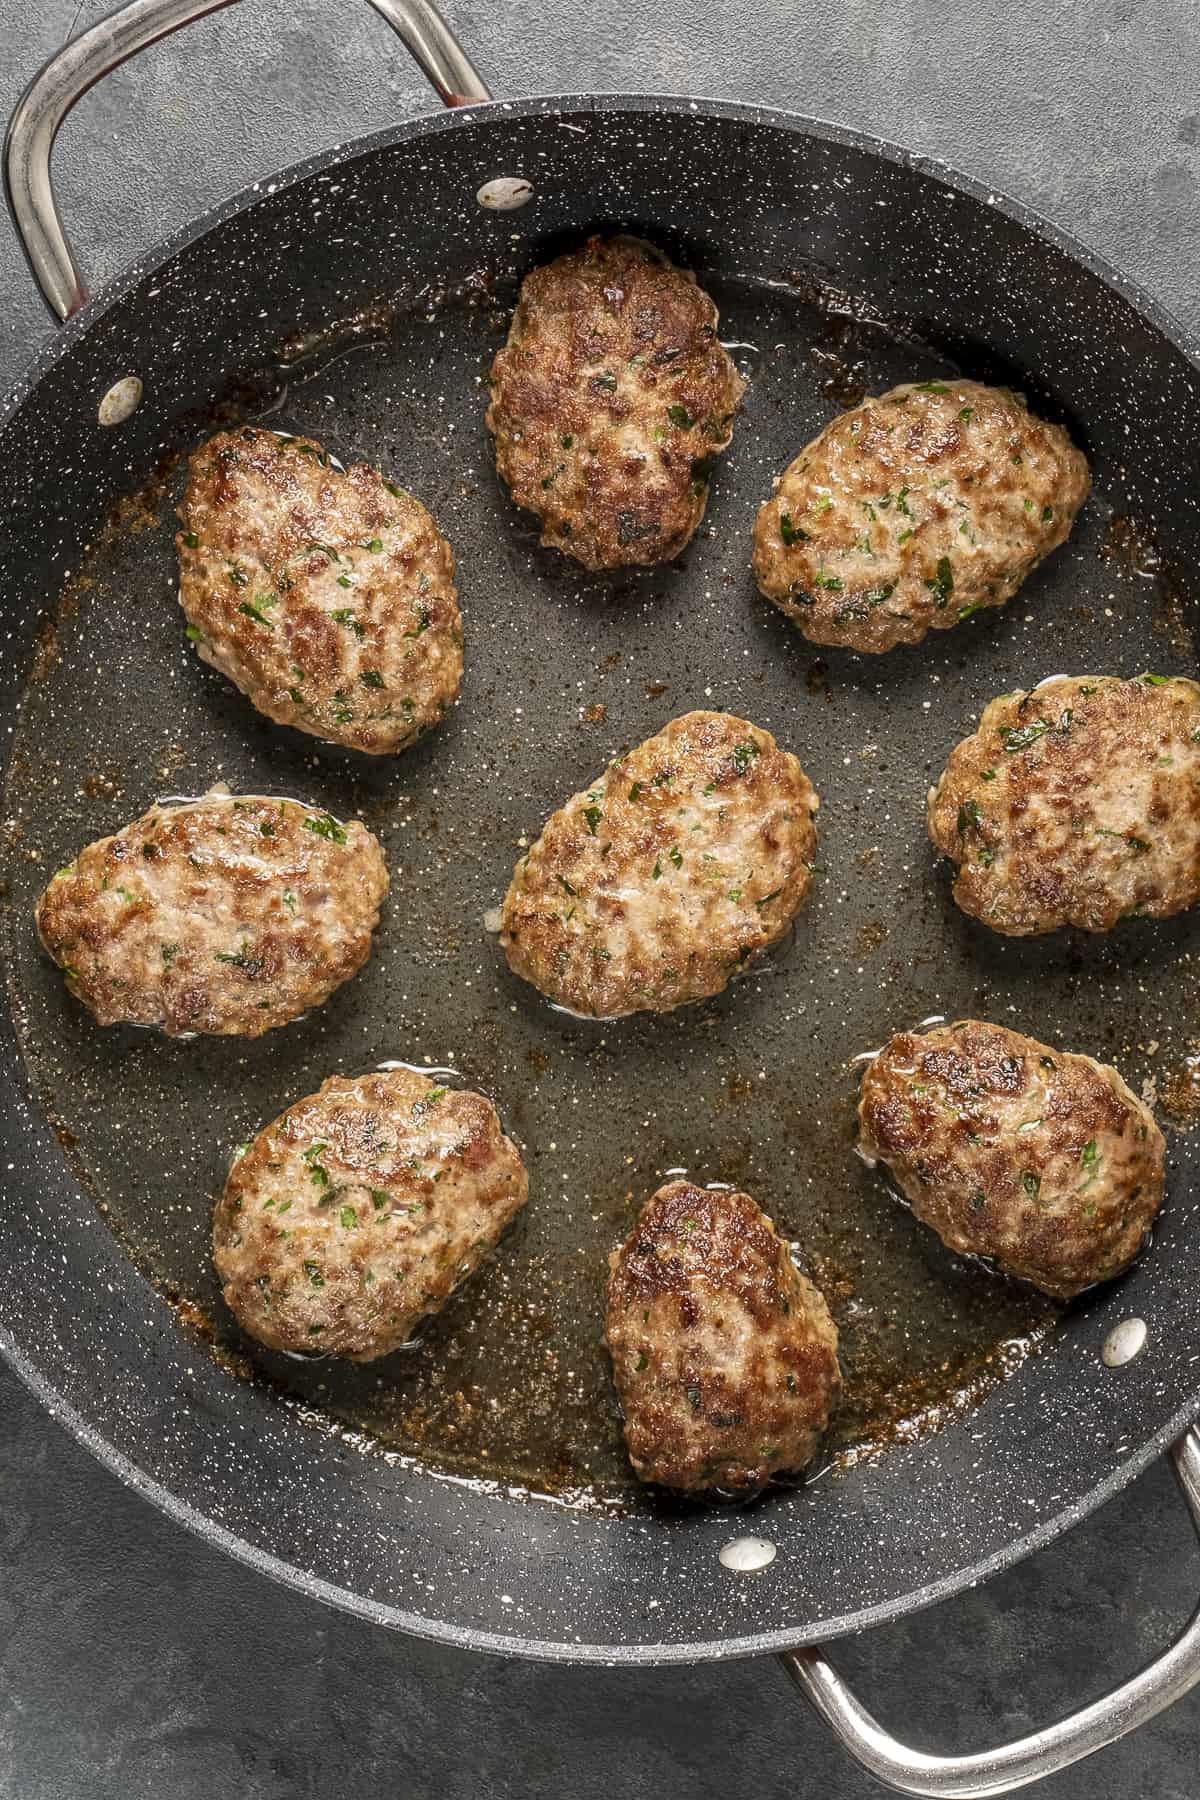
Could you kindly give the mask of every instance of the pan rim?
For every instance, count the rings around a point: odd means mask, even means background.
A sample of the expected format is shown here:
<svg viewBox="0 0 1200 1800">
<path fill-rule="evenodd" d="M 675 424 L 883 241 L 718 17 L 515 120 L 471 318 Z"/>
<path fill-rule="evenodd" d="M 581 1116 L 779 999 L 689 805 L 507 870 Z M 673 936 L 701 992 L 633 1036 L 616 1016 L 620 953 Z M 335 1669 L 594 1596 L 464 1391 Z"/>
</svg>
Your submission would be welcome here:
<svg viewBox="0 0 1200 1800">
<path fill-rule="evenodd" d="M 813 1632 L 778 1630 L 695 1643 L 611 1645 L 525 1638 L 433 1619 L 368 1597 L 315 1576 L 251 1543 L 182 1499 L 117 1448 L 45 1379 L 4 1327 L 0 1327 L 0 1353 L 51 1417 L 123 1484 L 207 1544 L 254 1571 L 310 1598 L 381 1627 L 458 1649 L 549 1664 L 620 1668 L 681 1667 L 777 1654 L 854 1635 L 931 1607 L 1011 1567 L 1074 1527 L 1144 1473 L 1197 1418 L 1197 1400 L 1185 1403 L 1157 1433 L 1078 1500 L 992 1554 L 895 1599 L 837 1616 Z"/>
<path fill-rule="evenodd" d="M 461 1648 L 552 1663 L 624 1667 L 687 1665 L 778 1652 L 887 1623 L 938 1602 L 1014 1564 L 1071 1528 L 1141 1474 L 1200 1412 L 1200 1390 L 1084 1494 L 991 1554 L 907 1593 L 839 1616 L 811 1632 L 781 1630 L 688 1643 L 618 1645 L 530 1639 L 429 1618 L 368 1597 L 311 1574 L 239 1536 L 150 1476 L 64 1399 L 4 1327 L 0 1327 L 0 1352 L 47 1411 L 124 1484 L 214 1547 L 313 1599 L 424 1640 Z M 1181 356 L 1200 372 L 1200 339 L 1179 323 L 1170 310 L 1083 241 L 1036 210 L 930 154 L 911 151 L 869 133 L 781 109 L 716 98 L 618 93 L 544 95 L 416 116 L 317 153 L 224 199 L 134 260 L 97 290 L 86 306 L 47 340 L 0 405 L 1 432 L 47 373 L 116 304 L 181 251 L 265 198 L 339 165 L 442 131 L 468 129 L 478 120 L 563 113 L 699 113 L 846 146 L 923 175 L 943 188 L 989 206 L 1073 260 L 1134 308 Z"/>
<path fill-rule="evenodd" d="M 144 251 L 98 287 L 81 309 L 56 328 L 0 402 L 0 433 L 44 375 L 113 306 L 169 260 L 220 225 L 274 195 L 332 167 L 423 136 L 470 128 L 476 121 L 505 116 L 519 118 L 548 113 L 693 112 L 758 125 L 849 147 L 926 176 L 948 190 L 980 201 L 1063 252 L 1123 298 L 1200 372 L 1200 335 L 1185 327 L 1170 308 L 1081 238 L 1040 211 L 930 153 L 915 151 L 875 134 L 790 110 L 716 97 L 623 92 L 536 95 L 417 114 L 401 122 L 316 152 L 219 200 L 199 216 Z"/>
</svg>

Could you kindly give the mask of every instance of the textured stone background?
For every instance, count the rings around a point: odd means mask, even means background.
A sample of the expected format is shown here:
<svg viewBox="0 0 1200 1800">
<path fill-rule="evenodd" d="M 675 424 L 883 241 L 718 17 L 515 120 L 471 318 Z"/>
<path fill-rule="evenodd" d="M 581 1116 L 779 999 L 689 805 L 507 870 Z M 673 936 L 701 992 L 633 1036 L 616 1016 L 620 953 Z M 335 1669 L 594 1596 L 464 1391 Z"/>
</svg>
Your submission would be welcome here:
<svg viewBox="0 0 1200 1800">
<path fill-rule="evenodd" d="M 295 1597 L 209 1551 L 129 1494 L 44 1417 L 11 1375 L 0 1373 L 0 1800 L 363 1800 L 381 1791 L 414 1800 L 603 1800 L 654 1793 L 666 1800 L 736 1794 L 862 1800 L 880 1791 L 851 1769 L 768 1662 L 672 1673 L 570 1672 L 476 1658 L 404 1641 Z M 699 0 L 594 7 L 579 0 L 454 0 L 454 21 L 498 94 L 618 88 L 722 95 L 769 102 L 868 129 L 944 158 L 1051 215 L 1126 269 L 1195 330 L 1200 328 L 1200 11 L 1191 0 L 964 0 L 956 9 L 934 0 Z M 420 79 L 367 5 L 254 0 L 160 46 L 83 101 L 56 159 L 62 199 L 86 268 L 101 277 L 214 199 L 312 151 L 430 106 Z M 1133 1669 L 1180 1626 L 1200 1585 L 1200 1563 L 1167 1472 L 1160 1467 L 1068 1539 L 974 1593 L 841 1648 L 838 1659 L 882 1718 L 930 1746 L 964 1747 L 1027 1730 Z M 1200 1693 L 1137 1736 L 1044 1787 L 1046 1800 L 1195 1800 L 1200 1789 Z M 37 63 L 100 10 L 68 0 L 7 0 L 0 95 L 5 111 Z M 49 327 L 18 254 L 0 225 L 0 386 L 16 374 Z"/>
</svg>

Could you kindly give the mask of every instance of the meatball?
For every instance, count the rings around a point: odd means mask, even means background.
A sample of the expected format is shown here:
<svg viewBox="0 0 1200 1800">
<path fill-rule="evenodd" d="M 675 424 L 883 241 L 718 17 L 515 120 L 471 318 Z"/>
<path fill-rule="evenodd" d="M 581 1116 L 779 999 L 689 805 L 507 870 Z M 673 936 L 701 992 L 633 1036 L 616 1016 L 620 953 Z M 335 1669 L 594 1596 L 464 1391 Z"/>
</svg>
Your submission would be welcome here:
<svg viewBox="0 0 1200 1800">
<path fill-rule="evenodd" d="M 487 425 L 495 438 L 497 465 L 517 504 L 540 517 L 543 544 L 557 548 L 592 570 L 669 561 L 681 552 L 702 520 L 715 456 L 729 444 L 744 385 L 717 336 L 718 312 L 710 297 L 654 247 L 633 237 L 592 238 L 584 248 L 532 271 L 524 281 L 508 341 L 493 360 Z"/>
<path fill-rule="evenodd" d="M 665 1185 L 648 1201 L 626 1243 L 611 1256 L 605 1339 L 612 1361 L 630 1459 L 640 1479 L 681 1490 L 755 1490 L 782 1472 L 801 1470 L 813 1459 L 840 1387 L 836 1329 L 820 1292 L 794 1267 L 786 1244 L 751 1197 L 677 1181 Z"/>
<path fill-rule="evenodd" d="M 91 1010 L 101 1025 L 121 1023 L 158 1027 L 169 1035 L 215 1034 L 256 1037 L 320 1004 L 365 964 L 388 880 L 382 849 L 372 832 L 290 800 L 213 794 L 193 802 L 154 805 L 141 819 L 83 849 L 74 862 L 57 872 L 36 905 L 36 924 L 44 949 L 65 970 L 68 990 Z"/>
<path fill-rule="evenodd" d="M 340 471 L 315 441 L 247 427 L 213 436 L 191 456 L 177 543 L 180 567 L 180 601 L 200 657 L 227 676 L 267 718 L 371 755 L 399 752 L 440 721 L 459 689 L 462 673 L 462 635 L 451 548 L 419 501 L 364 464 Z"/>
<path fill-rule="evenodd" d="M 446 1088 L 409 1069 L 397 1068 L 353 1078 L 331 1077 L 313 1094 L 293 1105 L 238 1151 L 213 1217 L 213 1255 L 226 1303 L 246 1330 L 270 1348 L 338 1355 L 365 1363 L 403 1345 L 422 1318 L 437 1311 L 491 1250 L 528 1198 L 528 1174 L 489 1101 L 479 1094 Z"/>
<path fill-rule="evenodd" d="M 756 518 L 753 563 L 759 588 L 814 641 L 873 653 L 920 641 L 929 630 L 948 628 L 981 608 L 1005 605 L 1040 561 L 1065 540 L 1091 485 L 1086 461 L 1061 428 L 1033 417 L 1021 395 L 969 381 L 949 380 L 902 385 L 839 416 L 790 464 Z"/>
<path fill-rule="evenodd" d="M 662 1011 L 717 994 L 756 953 L 783 937 L 808 892 L 815 849 L 817 797 L 796 757 L 779 749 L 770 733 L 731 715 L 697 711 L 679 718 L 621 759 L 553 815 L 514 873 L 502 908 L 500 941 L 513 970 L 556 1003 L 581 1016 L 613 1017 L 641 1010 Z"/>
<path fill-rule="evenodd" d="M 1138 1253 L 1162 1199 L 1165 1143 L 1149 1109 L 1137 1099 L 1114 1068 L 1083 1055 L 1060 1052 L 1012 1030 L 977 1021 L 962 1021 L 919 1034 L 904 1031 L 894 1036 L 864 1072 L 859 1109 L 860 1153 L 869 1163 L 885 1162 L 918 1218 L 932 1227 L 952 1250 L 993 1258 L 999 1268 L 1064 1301 L 1121 1273 Z"/>
<path fill-rule="evenodd" d="M 953 895 L 961 909 L 1007 936 L 1040 934 L 1068 926 L 1104 933 L 1129 916 L 1167 917 L 1200 899 L 1200 685 L 1189 679 L 1145 675 L 1133 681 L 1104 676 L 1057 677 L 990 702 L 975 733 L 957 745 L 928 801 L 928 831 L 935 847 L 959 866 Z"/>
</svg>

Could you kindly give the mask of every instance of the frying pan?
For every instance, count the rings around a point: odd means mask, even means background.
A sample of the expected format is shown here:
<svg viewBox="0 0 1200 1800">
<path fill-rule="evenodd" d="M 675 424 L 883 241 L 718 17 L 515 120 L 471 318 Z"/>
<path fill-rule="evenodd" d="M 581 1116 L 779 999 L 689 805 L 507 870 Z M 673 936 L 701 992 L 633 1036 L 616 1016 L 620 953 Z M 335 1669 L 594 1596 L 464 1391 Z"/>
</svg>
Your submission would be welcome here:
<svg viewBox="0 0 1200 1800">
<path fill-rule="evenodd" d="M 120 1476 L 211 1542 L 307 1592 L 387 1625 L 472 1648 L 573 1662 L 672 1663 L 774 1652 L 860 1762 L 903 1792 L 996 1794 L 1062 1767 L 1151 1717 L 1200 1679 L 1200 1620 L 1148 1669 L 1074 1717 L 986 1755 L 930 1757 L 891 1740 L 845 1688 L 819 1643 L 933 1602 L 1047 1542 L 1169 1449 L 1200 1527 L 1200 1254 L 1192 1141 L 1172 1132 L 1169 1193 L 1153 1246 L 1129 1275 L 1064 1312 L 945 1253 L 851 1157 L 855 1057 L 920 1018 L 978 1013 L 1117 1060 L 1128 1078 L 1187 1114 L 1199 980 L 1189 920 L 1131 923 L 1113 939 L 995 940 L 956 912 L 923 838 L 923 789 L 990 695 L 1059 671 L 1193 671 L 1191 600 L 1177 572 L 1200 561 L 1194 450 L 1200 419 L 1197 349 L 1154 304 L 1062 232 L 960 176 L 860 134 L 758 108 L 693 99 L 577 96 L 496 103 L 425 0 L 375 0 L 451 109 L 318 156 L 218 208 L 89 299 L 54 206 L 48 158 L 73 101 L 119 62 L 222 0 L 136 0 L 56 55 L 19 103 L 5 150 L 8 199 L 34 275 L 61 326 L 7 404 L 0 427 L 3 718 L 10 748 L 4 802 L 3 1349 L 47 1406 Z M 270 727 L 186 649 L 175 604 L 171 514 L 185 454 L 216 422 L 248 418 L 317 435 L 335 456 L 382 464 L 431 505 L 459 555 L 469 650 L 464 698 L 438 734 L 385 768 Z M 504 971 L 488 926 L 521 841 L 623 746 L 704 704 L 751 716 L 799 754 L 822 795 L 820 880 L 790 945 L 710 1005 L 603 1026 L 558 1016 Z M 364 1372 L 255 1354 L 222 1311 L 206 1258 L 208 1212 L 234 1144 L 325 1075 L 395 1057 L 437 1066 L 491 1093 L 526 1150 L 534 1197 L 512 1238 L 412 1349 Z M 198 793 L 217 780 L 361 814 L 385 840 L 395 887 L 371 965 L 318 1014 L 255 1045 L 95 1031 L 36 952 L 29 907 L 53 867 L 163 794 Z M 955 371 L 1019 386 L 1088 450 L 1097 490 L 1072 540 L 1006 610 L 877 661 L 813 649 L 754 595 L 747 568 L 752 509 L 798 446 L 860 390 Z M 710 287 L 751 388 L 697 540 L 671 569 L 592 578 L 543 551 L 496 483 L 482 426 L 483 380 L 523 272 L 592 230 L 620 227 L 650 236 Z M 782 1225 L 833 1299 L 845 1352 L 848 1406 L 818 1477 L 740 1511 L 670 1505 L 631 1490 L 598 1342 L 605 1253 L 671 1168 L 747 1186 Z"/>
</svg>

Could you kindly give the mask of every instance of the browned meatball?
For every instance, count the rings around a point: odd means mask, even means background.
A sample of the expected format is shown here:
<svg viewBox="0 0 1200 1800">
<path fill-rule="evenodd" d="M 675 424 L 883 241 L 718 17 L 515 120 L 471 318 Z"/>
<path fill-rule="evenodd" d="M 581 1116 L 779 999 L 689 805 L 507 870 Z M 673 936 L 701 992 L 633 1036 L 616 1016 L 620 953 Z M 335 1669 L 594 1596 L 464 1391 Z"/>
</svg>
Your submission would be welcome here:
<svg viewBox="0 0 1200 1800">
<path fill-rule="evenodd" d="M 904 385 L 864 402 L 834 420 L 788 467 L 759 513 L 754 532 L 754 570 L 760 588 L 812 641 L 876 653 L 921 640 L 930 629 L 945 630 L 981 608 L 1003 606 L 1039 562 L 1065 540 L 1091 485 L 1086 461 L 1061 429 L 1031 415 L 1022 396 L 969 381 L 947 380 Z"/>
<path fill-rule="evenodd" d="M 749 1196 L 674 1181 L 659 1189 L 646 1205 L 626 1243 L 612 1254 L 605 1338 L 621 1403 L 630 1461 L 641 1479 L 681 1490 L 755 1490 L 780 1473 L 801 1470 L 813 1459 L 838 1392 L 837 1332 L 821 1294 L 795 1267 L 772 1223 Z"/>
<path fill-rule="evenodd" d="M 458 692 L 462 674 L 462 634 L 451 549 L 422 504 L 365 464 L 338 471 L 315 441 L 247 427 L 209 438 L 191 457 L 178 537 L 180 600 L 200 657 L 226 675 L 269 719 L 372 755 L 403 751 L 440 720 Z"/>
<path fill-rule="evenodd" d="M 373 1360 L 403 1345 L 422 1318 L 437 1311 L 480 1263 L 528 1198 L 528 1178 L 518 1151 L 504 1134 L 493 1105 L 479 1094 L 446 1088 L 406 1068 L 350 1078 L 334 1077 L 286 1111 L 238 1151 L 214 1215 L 213 1254 L 226 1302 L 246 1330 L 269 1347 Z"/>
<path fill-rule="evenodd" d="M 860 1152 L 869 1163 L 885 1162 L 918 1219 L 931 1226 L 951 1249 L 992 1258 L 1004 1270 L 1063 1300 L 1121 1273 L 1136 1256 L 1162 1200 L 1165 1144 L 1153 1117 L 1113 1068 L 1083 1055 L 1064 1053 L 1002 1026 L 962 1020 L 921 1034 L 902 1032 L 893 1037 L 864 1072 L 859 1110 Z"/>
<path fill-rule="evenodd" d="M 593 569 L 665 562 L 680 554 L 702 519 L 715 456 L 728 445 L 744 385 L 717 337 L 718 312 L 710 297 L 660 252 L 639 239 L 599 239 L 530 273 L 524 281 L 507 345 L 494 357 L 487 424 L 495 439 L 498 468 L 518 505 L 539 515 L 543 541 Z"/>
<path fill-rule="evenodd" d="M 934 846 L 959 866 L 953 895 L 961 909 L 1008 936 L 1044 933 L 1066 926 L 1104 933 L 1129 916 L 1168 917 L 1200 900 L 1200 687 L 1193 680 L 1146 675 L 1132 682 L 1104 676 L 1055 677 L 1028 691 L 1001 696 L 986 707 L 976 732 L 956 747 L 928 800 L 928 827 Z"/>
<path fill-rule="evenodd" d="M 89 845 L 54 877 L 37 904 L 36 923 L 44 948 L 66 971 L 68 989 L 105 1025 L 121 1022 L 159 1027 L 170 1036 L 202 1033 L 256 1037 L 318 1005 L 366 963 L 388 877 L 380 844 L 368 830 L 289 800 L 212 795 L 193 802 L 157 805 L 117 834 Z"/>
<path fill-rule="evenodd" d="M 813 818 L 818 800 L 797 759 L 778 747 L 772 735 L 732 715 L 696 711 L 681 717 L 618 761 L 553 815 L 514 873 L 501 913 L 501 942 L 513 971 L 574 1013 L 607 1018 L 642 1010 L 663 1011 L 721 992 L 734 972 L 785 933 L 809 890 L 816 840 Z"/>
</svg>

